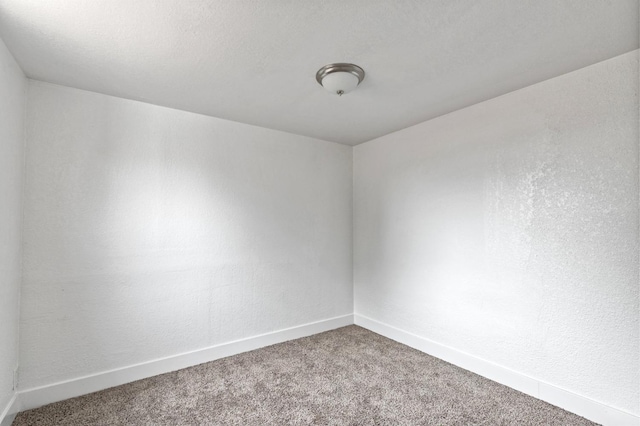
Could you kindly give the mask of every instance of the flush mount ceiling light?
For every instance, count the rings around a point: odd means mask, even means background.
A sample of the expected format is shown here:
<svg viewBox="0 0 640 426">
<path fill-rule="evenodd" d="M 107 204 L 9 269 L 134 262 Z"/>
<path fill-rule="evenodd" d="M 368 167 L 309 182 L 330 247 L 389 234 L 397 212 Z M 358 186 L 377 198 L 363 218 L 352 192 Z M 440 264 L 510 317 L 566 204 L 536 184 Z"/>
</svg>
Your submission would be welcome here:
<svg viewBox="0 0 640 426">
<path fill-rule="evenodd" d="M 365 73 L 363 69 L 356 65 L 347 63 L 334 63 L 322 67 L 316 74 L 316 79 L 320 85 L 330 92 L 340 96 L 351 91 L 356 88 L 365 77 Z"/>
</svg>

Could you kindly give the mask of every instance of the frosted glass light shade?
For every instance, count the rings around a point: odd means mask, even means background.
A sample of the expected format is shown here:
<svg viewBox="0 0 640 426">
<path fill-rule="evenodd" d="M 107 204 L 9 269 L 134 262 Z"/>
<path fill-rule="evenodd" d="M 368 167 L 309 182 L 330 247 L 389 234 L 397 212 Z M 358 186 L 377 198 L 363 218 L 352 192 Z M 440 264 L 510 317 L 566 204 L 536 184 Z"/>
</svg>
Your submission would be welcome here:
<svg viewBox="0 0 640 426">
<path fill-rule="evenodd" d="M 358 77 L 351 73 L 347 72 L 335 72 L 325 76 L 322 80 L 322 86 L 327 90 L 332 93 L 340 95 L 350 92 L 358 86 L 359 81 Z"/>
<path fill-rule="evenodd" d="M 364 79 L 365 73 L 363 69 L 356 65 L 348 63 L 334 63 L 322 67 L 316 74 L 316 78 L 317 82 L 330 92 L 340 96 L 351 91 L 356 88 L 359 84 Z"/>
</svg>

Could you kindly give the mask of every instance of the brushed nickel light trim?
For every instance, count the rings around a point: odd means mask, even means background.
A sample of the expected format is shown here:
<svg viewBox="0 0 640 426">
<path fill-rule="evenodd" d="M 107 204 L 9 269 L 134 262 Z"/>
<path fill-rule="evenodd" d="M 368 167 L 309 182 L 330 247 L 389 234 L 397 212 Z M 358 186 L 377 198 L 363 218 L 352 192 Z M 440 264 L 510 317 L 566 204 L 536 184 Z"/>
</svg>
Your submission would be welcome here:
<svg viewBox="0 0 640 426">
<path fill-rule="evenodd" d="M 360 67 L 354 64 L 346 63 L 335 63 L 326 65 L 319 70 L 316 74 L 316 79 L 319 84 L 322 85 L 322 79 L 327 75 L 336 72 L 348 72 L 358 77 L 358 84 L 362 82 L 365 76 L 364 70 Z"/>
<path fill-rule="evenodd" d="M 357 77 L 358 81 L 356 87 L 362 82 L 365 76 L 364 70 L 360 67 L 354 64 L 348 63 L 333 63 L 324 66 L 317 71 L 316 75 L 316 79 L 319 84 L 324 87 L 322 82 L 325 77 L 333 73 L 340 72 L 345 72 L 353 75 Z M 341 96 L 344 92 L 338 90 L 337 94 Z"/>
</svg>

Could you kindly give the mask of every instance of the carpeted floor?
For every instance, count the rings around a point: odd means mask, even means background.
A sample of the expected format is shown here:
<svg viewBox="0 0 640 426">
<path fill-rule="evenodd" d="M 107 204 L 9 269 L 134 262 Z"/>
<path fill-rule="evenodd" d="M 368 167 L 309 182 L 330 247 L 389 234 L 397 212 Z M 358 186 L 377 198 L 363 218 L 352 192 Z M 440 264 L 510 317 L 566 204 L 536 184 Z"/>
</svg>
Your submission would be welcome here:
<svg viewBox="0 0 640 426">
<path fill-rule="evenodd" d="M 38 425 L 274 425 L 292 424 L 306 425 L 594 425 L 590 421 L 469 372 L 356 326 L 348 327 L 276 345 L 132 383 L 20 413 L 14 421 L 13 426 Z"/>
</svg>

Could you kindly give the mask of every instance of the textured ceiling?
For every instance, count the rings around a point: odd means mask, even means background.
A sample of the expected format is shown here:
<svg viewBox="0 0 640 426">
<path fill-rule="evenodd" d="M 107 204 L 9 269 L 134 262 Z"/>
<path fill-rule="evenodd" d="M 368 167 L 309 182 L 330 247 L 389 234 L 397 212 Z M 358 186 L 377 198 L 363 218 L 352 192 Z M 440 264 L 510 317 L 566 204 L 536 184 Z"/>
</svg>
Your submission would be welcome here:
<svg viewBox="0 0 640 426">
<path fill-rule="evenodd" d="M 352 145 L 638 48 L 638 0 L 336 0 L 314 1 L 299 0 L 225 1 L 201 0 L 0 0 L 0 35 L 30 78 L 41 80 Z M 363 67 L 368 75 L 358 89 L 341 98 L 324 91 L 315 80 L 315 71 L 330 62 L 353 62 Z"/>
</svg>

